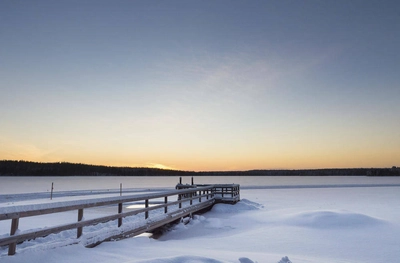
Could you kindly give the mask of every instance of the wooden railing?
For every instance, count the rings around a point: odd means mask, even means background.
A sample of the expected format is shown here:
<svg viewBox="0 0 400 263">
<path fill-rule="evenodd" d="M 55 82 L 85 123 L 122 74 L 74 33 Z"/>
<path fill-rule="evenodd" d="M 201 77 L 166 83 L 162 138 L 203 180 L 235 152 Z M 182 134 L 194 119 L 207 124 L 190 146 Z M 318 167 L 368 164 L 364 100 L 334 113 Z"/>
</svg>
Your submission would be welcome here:
<svg viewBox="0 0 400 263">
<path fill-rule="evenodd" d="M 133 195 L 124 197 L 114 197 L 50 203 L 37 205 L 28 205 L 0 208 L 0 220 L 11 220 L 10 236 L 4 238 L 0 238 L 0 246 L 4 246 L 8 245 L 8 255 L 14 255 L 16 252 L 16 245 L 21 242 L 45 236 L 67 230 L 73 229 L 77 229 L 77 243 L 82 234 L 83 227 L 116 220 L 119 228 L 123 223 L 123 218 L 144 213 L 143 224 L 132 229 L 122 231 L 122 233 L 114 234 L 100 241 L 89 242 L 86 246 L 93 246 L 104 241 L 119 238 L 126 236 L 134 236 L 149 231 L 193 213 L 211 206 L 215 203 L 223 202 L 226 203 L 237 203 L 240 199 L 240 185 L 180 185 L 184 187 L 177 187 L 178 190 L 165 191 L 157 193 Z M 77 221 L 72 223 L 45 228 L 38 230 L 29 230 L 17 234 L 20 218 L 64 212 L 73 210 L 77 210 Z M 98 207 L 110 206 L 111 205 L 116 205 L 117 209 L 116 213 L 108 216 L 104 216 L 88 220 L 83 220 L 84 209 Z M 133 202 L 139 202 L 144 204 L 144 208 L 140 208 L 124 212 L 123 206 Z M 157 209 L 162 211 L 165 216 L 152 220 L 149 219 L 149 212 Z"/>
<path fill-rule="evenodd" d="M 234 184 L 230 184 L 222 185 L 224 184 L 220 184 L 218 185 L 214 185 L 214 197 L 217 203 L 221 202 L 224 203 L 235 203 L 239 201 L 240 201 L 240 185 Z"/>
<path fill-rule="evenodd" d="M 118 228 L 123 224 L 122 218 L 144 213 L 144 219 L 149 219 L 149 211 L 163 208 L 166 215 L 170 207 L 175 205 L 179 206 L 179 209 L 172 211 L 169 216 L 160 221 L 155 221 L 141 229 L 135 229 L 129 232 L 122 233 L 124 235 L 139 234 L 148 231 L 184 216 L 190 213 L 203 209 L 208 206 L 212 205 L 215 201 L 214 196 L 213 186 L 206 186 L 197 188 L 182 190 L 175 190 L 157 193 L 136 195 L 133 196 L 93 199 L 45 204 L 37 206 L 26 205 L 22 206 L 8 207 L 0 209 L 0 220 L 11 220 L 11 225 L 10 236 L 5 238 L 0 238 L 0 246 L 9 245 L 8 255 L 14 255 L 16 251 L 16 244 L 23 241 L 28 240 L 71 229 L 77 229 L 77 239 L 82 235 L 82 228 L 86 226 L 94 225 L 114 220 L 118 220 Z M 19 234 L 16 234 L 19 224 L 19 218 L 63 212 L 72 210 L 77 210 L 77 222 L 31 231 L 25 231 Z M 116 214 L 110 215 L 88 220 L 83 220 L 84 209 L 110 205 L 118 205 L 118 209 Z M 123 212 L 123 204 L 134 202 L 144 201 L 144 208 L 136 209 L 132 211 Z M 161 199 L 165 201 L 159 205 L 149 206 L 150 200 Z M 176 196 L 174 201 L 168 201 L 168 197 Z M 187 203 L 189 200 L 189 205 L 182 207 L 182 203 Z M 198 203 L 192 201 L 198 199 Z M 117 238 L 114 236 L 108 239 Z"/>
<path fill-rule="evenodd" d="M 233 204 L 239 201 L 240 201 L 240 185 L 236 184 L 218 184 L 214 185 L 198 184 L 191 184 L 193 185 L 179 183 L 178 185 L 177 183 L 176 189 L 196 189 L 194 188 L 213 186 L 213 190 L 215 200 L 218 204 L 219 202 L 223 203 L 231 203 Z"/>
</svg>

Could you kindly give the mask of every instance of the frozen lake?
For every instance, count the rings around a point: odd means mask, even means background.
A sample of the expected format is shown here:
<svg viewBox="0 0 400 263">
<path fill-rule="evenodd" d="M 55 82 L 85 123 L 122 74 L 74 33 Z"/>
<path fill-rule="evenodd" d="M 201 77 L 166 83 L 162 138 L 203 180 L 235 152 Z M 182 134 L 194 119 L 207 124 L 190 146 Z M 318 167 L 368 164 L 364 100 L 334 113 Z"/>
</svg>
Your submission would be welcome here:
<svg viewBox="0 0 400 263">
<path fill-rule="evenodd" d="M 257 262 L 286 263 L 286 255 L 292 263 L 376 263 L 397 262 L 400 257 L 400 177 L 194 177 L 195 183 L 238 183 L 242 185 L 241 195 L 242 201 L 235 205 L 216 205 L 211 211 L 199 216 L 195 216 L 188 225 L 178 224 L 156 240 L 144 236 L 122 240 L 117 242 L 106 242 L 93 249 L 88 249 L 80 245 L 60 246 L 56 245 L 43 245 L 41 240 L 36 240 L 34 245 L 25 248 L 23 243 L 17 250 L 17 254 L 11 257 L 5 256 L 6 250 L 1 250 L 0 262 L 88 262 L 128 263 L 139 262 L 155 263 L 188 262 L 216 263 L 225 262 L 246 263 Z M 13 178 L 1 178 L 1 193 L 46 192 L 54 181 L 56 191 L 73 191 L 95 189 L 118 189 L 121 182 L 125 188 L 173 188 L 180 177 L 135 177 L 65 177 Z M 34 227 L 37 222 L 21 220 L 21 231 Z M 1 235 L 7 233 L 10 224 L 6 221 L 0 222 Z M 47 220 L 40 220 L 40 224 L 48 225 L 64 218 L 51 217 Z M 71 235 L 61 234 L 61 240 L 74 238 L 75 232 Z M 184 177 L 182 183 L 190 183 L 190 177 Z M 47 200 L 38 199 L 30 202 L 51 202 Z M 75 211 L 71 216 L 72 220 L 77 220 Z M 14 204 L 2 203 L 3 207 Z M 29 201 L 20 201 L 21 205 Z M 58 199 L 64 200 L 65 196 Z"/>
<path fill-rule="evenodd" d="M 122 177 L 101 176 L 95 177 L 91 176 L 51 177 L 6 177 L 0 177 L 0 194 L 34 193 L 39 192 L 50 192 L 52 183 L 54 183 L 54 191 L 94 190 L 99 189 L 107 190 L 114 189 L 119 189 L 121 182 L 124 189 L 137 188 L 145 188 L 149 189 L 156 188 L 173 188 L 179 181 L 179 177 Z M 375 185 L 396 184 L 400 185 L 400 177 L 390 177 L 338 176 L 314 177 L 316 176 L 264 176 L 198 176 L 194 178 L 194 184 L 205 184 L 234 183 L 239 184 L 243 187 L 278 186 L 297 186 L 340 185 Z M 182 177 L 182 183 L 191 183 L 191 177 Z"/>
</svg>

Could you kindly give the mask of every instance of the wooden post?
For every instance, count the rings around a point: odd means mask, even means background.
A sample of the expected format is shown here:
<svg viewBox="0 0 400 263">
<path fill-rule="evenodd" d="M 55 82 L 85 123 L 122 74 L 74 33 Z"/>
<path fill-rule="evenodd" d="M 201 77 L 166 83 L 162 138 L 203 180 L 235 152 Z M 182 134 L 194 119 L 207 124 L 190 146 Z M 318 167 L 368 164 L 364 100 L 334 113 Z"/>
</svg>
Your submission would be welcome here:
<svg viewBox="0 0 400 263">
<path fill-rule="evenodd" d="M 199 192 L 199 202 L 201 202 L 201 189 Z"/>
<path fill-rule="evenodd" d="M 168 198 L 166 195 L 164 198 L 164 203 L 167 204 L 168 202 Z M 168 208 L 169 207 L 165 206 L 164 211 L 164 213 L 167 213 L 168 212 Z"/>
<path fill-rule="evenodd" d="M 191 179 L 191 185 L 194 185 L 194 181 L 192 176 Z"/>
<path fill-rule="evenodd" d="M 179 184 L 182 184 L 182 177 L 180 177 L 179 182 Z"/>
<path fill-rule="evenodd" d="M 120 183 L 120 196 L 122 196 L 122 183 Z"/>
<path fill-rule="evenodd" d="M 190 198 L 190 205 L 192 205 L 192 202 L 193 192 L 190 192 L 190 196 L 189 194 Z"/>
<path fill-rule="evenodd" d="M 118 213 L 121 214 L 123 209 L 123 207 L 122 203 L 119 203 L 118 206 Z M 118 218 L 118 227 L 122 226 L 122 217 L 120 218 Z"/>
<path fill-rule="evenodd" d="M 145 208 L 148 208 L 149 206 L 149 201 L 147 198 L 145 201 Z M 147 211 L 145 211 L 145 218 L 146 220 L 149 216 L 149 212 Z"/>
<path fill-rule="evenodd" d="M 181 198 L 182 200 L 182 196 L 180 193 L 178 196 L 178 200 L 180 201 L 179 204 L 179 208 L 182 208 L 182 203 Z"/>
<path fill-rule="evenodd" d="M 78 222 L 82 221 L 83 217 L 83 209 L 78 209 Z M 82 227 L 78 227 L 77 230 L 77 238 L 79 238 L 82 234 Z"/>
<path fill-rule="evenodd" d="M 10 236 L 15 235 L 16 232 L 18 228 L 19 224 L 19 218 L 13 218 L 11 224 Z M 9 246 L 8 255 L 14 255 L 16 251 L 16 243 L 10 243 Z"/>
<path fill-rule="evenodd" d="M 50 199 L 52 200 L 53 191 L 54 187 L 52 186 L 54 186 L 54 182 L 52 182 L 51 189 L 51 194 Z"/>
</svg>

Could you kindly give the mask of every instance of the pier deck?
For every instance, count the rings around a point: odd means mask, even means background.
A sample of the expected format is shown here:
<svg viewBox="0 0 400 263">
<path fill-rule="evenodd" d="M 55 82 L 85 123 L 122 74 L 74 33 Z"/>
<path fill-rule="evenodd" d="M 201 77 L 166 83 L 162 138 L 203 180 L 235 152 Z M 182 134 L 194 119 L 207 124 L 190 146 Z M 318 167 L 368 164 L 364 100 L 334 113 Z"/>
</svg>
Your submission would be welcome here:
<svg viewBox="0 0 400 263">
<path fill-rule="evenodd" d="M 49 203 L 38 205 L 28 205 L 0 208 L 0 220 L 11 220 L 11 226 L 9 237 L 0 238 L 0 246 L 8 246 L 8 255 L 15 255 L 17 244 L 29 240 L 72 229 L 76 229 L 77 232 L 76 243 L 82 242 L 83 227 L 95 225 L 111 221 L 115 221 L 119 231 L 112 231 L 106 236 L 99 237 L 97 236 L 86 237 L 84 245 L 88 247 L 92 247 L 104 241 L 134 236 L 150 231 L 200 211 L 211 208 L 215 203 L 227 203 L 234 204 L 240 200 L 240 186 L 236 184 L 188 185 L 184 185 L 180 183 L 176 186 L 176 190 L 166 191 L 154 193 L 104 198 L 98 198 L 85 200 Z M 20 218 L 28 218 L 34 216 L 58 213 L 73 210 L 77 210 L 77 221 L 67 224 L 20 232 L 18 231 Z M 115 206 L 116 210 L 112 215 L 104 216 L 88 220 L 83 217 L 84 209 L 104 206 Z M 127 219 L 133 217 L 138 218 L 137 223 L 122 227 L 124 222 L 123 219 Z M 143 204 L 141 208 L 128 209 L 128 204 Z"/>
</svg>

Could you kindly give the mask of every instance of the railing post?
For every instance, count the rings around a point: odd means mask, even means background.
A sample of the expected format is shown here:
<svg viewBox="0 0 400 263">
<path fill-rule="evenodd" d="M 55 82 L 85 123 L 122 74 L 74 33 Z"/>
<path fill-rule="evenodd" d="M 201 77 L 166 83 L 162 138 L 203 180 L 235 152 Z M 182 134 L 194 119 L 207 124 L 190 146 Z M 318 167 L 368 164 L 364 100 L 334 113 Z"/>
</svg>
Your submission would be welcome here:
<svg viewBox="0 0 400 263">
<path fill-rule="evenodd" d="M 83 217 L 83 209 L 78 209 L 78 222 L 81 221 L 82 221 Z M 78 227 L 77 230 L 77 238 L 79 238 L 82 234 L 82 227 Z"/>
<path fill-rule="evenodd" d="M 193 192 L 190 192 L 190 205 L 192 205 L 192 202 Z"/>
<path fill-rule="evenodd" d="M 145 208 L 148 208 L 149 206 L 149 201 L 147 198 L 145 201 Z M 146 220 L 149 216 L 149 213 L 146 209 L 145 214 L 145 218 Z"/>
<path fill-rule="evenodd" d="M 199 202 L 201 202 L 201 189 L 199 192 Z"/>
<path fill-rule="evenodd" d="M 11 224 L 10 236 L 15 235 L 16 232 L 18 228 L 19 224 L 19 218 L 13 218 Z M 14 255 L 16 251 L 16 243 L 10 243 L 9 246 L 8 255 Z"/>
<path fill-rule="evenodd" d="M 54 187 L 54 182 L 52 182 L 51 189 L 50 201 L 51 200 L 52 200 L 53 193 Z"/>
<path fill-rule="evenodd" d="M 168 201 L 168 197 L 166 196 L 165 195 L 164 200 L 165 206 L 166 204 L 167 206 Z M 167 213 L 168 211 L 168 207 L 166 206 L 164 208 L 164 213 Z"/>
<path fill-rule="evenodd" d="M 118 213 L 121 214 L 123 210 L 123 205 L 124 204 L 120 203 L 118 205 Z M 118 218 L 118 227 L 122 226 L 122 217 L 120 218 Z"/>
</svg>

